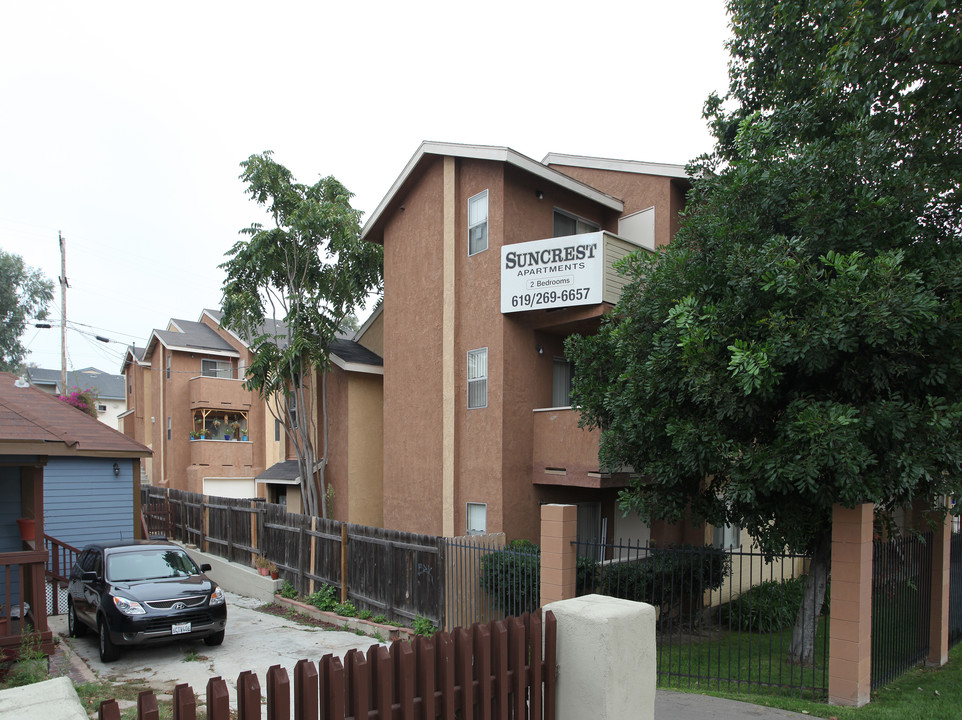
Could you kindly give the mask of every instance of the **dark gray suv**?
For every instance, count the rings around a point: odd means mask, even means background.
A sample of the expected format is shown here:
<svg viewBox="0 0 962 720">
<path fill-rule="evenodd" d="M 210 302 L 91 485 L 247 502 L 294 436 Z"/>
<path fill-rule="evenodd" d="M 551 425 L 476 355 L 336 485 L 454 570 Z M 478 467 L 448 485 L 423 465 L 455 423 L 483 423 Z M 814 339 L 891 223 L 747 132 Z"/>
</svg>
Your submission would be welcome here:
<svg viewBox="0 0 962 720">
<path fill-rule="evenodd" d="M 85 547 L 71 571 L 68 589 L 68 624 L 71 637 L 80 637 L 90 629 L 98 633 L 101 660 L 106 663 L 118 658 L 121 646 L 185 639 L 203 639 L 207 645 L 219 645 L 224 639 L 227 614 L 224 592 L 203 573 L 210 565 L 198 566 L 180 546 L 167 541 L 117 541 L 91 544 Z"/>
</svg>

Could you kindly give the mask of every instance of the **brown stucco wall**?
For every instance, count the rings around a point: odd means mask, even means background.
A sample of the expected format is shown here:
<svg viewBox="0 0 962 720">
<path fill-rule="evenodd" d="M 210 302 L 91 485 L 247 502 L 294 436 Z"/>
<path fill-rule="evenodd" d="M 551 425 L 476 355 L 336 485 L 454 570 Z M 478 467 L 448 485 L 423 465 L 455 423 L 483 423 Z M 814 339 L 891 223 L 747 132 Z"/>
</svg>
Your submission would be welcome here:
<svg viewBox="0 0 962 720">
<path fill-rule="evenodd" d="M 383 357 L 384 347 L 384 317 L 382 312 L 374 320 L 364 333 L 357 341 L 362 346 Z"/>
<path fill-rule="evenodd" d="M 668 245 L 677 228 L 677 212 L 683 205 L 684 194 L 680 185 L 669 178 L 652 175 L 556 165 L 551 167 L 623 201 L 624 205 L 624 216 L 655 206 L 655 236 L 656 246 Z M 606 228 L 616 232 L 616 228 Z"/>
<path fill-rule="evenodd" d="M 382 485 L 383 471 L 383 457 L 381 451 L 383 444 L 383 383 L 381 375 L 362 373 L 351 373 L 349 379 L 348 411 L 347 416 L 349 427 L 349 482 L 348 486 L 349 508 L 349 522 L 379 527 L 383 525 Z"/>
<path fill-rule="evenodd" d="M 427 158 L 424 172 L 399 201 L 403 207 L 386 220 L 383 233 L 385 285 L 384 310 L 384 485 L 384 527 L 435 534 L 441 526 L 440 482 L 441 478 L 441 377 L 442 265 L 439 257 L 443 215 L 442 190 L 442 163 L 440 158 Z"/>
</svg>

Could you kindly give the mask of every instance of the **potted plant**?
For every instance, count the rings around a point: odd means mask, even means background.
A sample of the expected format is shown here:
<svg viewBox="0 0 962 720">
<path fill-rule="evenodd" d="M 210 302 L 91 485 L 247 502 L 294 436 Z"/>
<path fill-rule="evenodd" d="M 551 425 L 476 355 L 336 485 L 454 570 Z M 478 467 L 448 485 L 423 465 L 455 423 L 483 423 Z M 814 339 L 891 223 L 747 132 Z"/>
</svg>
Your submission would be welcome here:
<svg viewBox="0 0 962 720">
<path fill-rule="evenodd" d="M 273 562 L 269 562 L 267 567 L 270 577 L 274 580 L 278 580 L 278 568 Z"/>
<path fill-rule="evenodd" d="M 248 432 L 246 428 L 242 428 L 240 431 L 242 435 L 242 440 L 247 442 L 248 438 Z"/>
<path fill-rule="evenodd" d="M 228 426 L 235 440 L 240 440 L 240 422 L 236 421 L 231 422 Z"/>
<path fill-rule="evenodd" d="M 215 419 L 211 423 L 210 427 L 208 430 L 208 438 L 212 439 L 215 437 L 219 430 L 221 423 L 220 421 Z"/>
<path fill-rule="evenodd" d="M 189 432 L 189 435 L 192 441 L 202 438 L 204 435 L 203 431 L 197 430 Z"/>
<path fill-rule="evenodd" d="M 255 567 L 257 568 L 259 574 L 263 576 L 268 576 L 270 572 L 270 568 L 274 564 L 262 555 L 258 555 L 254 560 Z M 276 566 L 274 566 L 275 570 L 276 572 Z"/>
</svg>

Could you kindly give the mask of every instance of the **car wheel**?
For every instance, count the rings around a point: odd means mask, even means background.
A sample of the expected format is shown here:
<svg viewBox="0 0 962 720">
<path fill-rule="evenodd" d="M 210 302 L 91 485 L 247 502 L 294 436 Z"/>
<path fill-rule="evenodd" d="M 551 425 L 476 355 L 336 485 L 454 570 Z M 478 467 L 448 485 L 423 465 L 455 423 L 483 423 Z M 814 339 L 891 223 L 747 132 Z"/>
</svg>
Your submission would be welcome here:
<svg viewBox="0 0 962 720">
<path fill-rule="evenodd" d="M 100 658 L 102 662 L 107 663 L 116 660 L 120 654 L 119 648 L 113 642 L 110 637 L 108 629 L 104 620 L 100 619 L 98 623 L 99 643 Z"/>
<path fill-rule="evenodd" d="M 216 633 L 211 634 L 204 638 L 204 643 L 209 646 L 216 646 L 222 644 L 225 636 L 225 631 L 223 630 Z"/>
<path fill-rule="evenodd" d="M 68 632 L 70 637 L 77 638 L 84 636 L 87 632 L 87 627 L 81 622 L 76 617 L 74 606 L 72 601 L 68 601 L 68 619 Z"/>
</svg>

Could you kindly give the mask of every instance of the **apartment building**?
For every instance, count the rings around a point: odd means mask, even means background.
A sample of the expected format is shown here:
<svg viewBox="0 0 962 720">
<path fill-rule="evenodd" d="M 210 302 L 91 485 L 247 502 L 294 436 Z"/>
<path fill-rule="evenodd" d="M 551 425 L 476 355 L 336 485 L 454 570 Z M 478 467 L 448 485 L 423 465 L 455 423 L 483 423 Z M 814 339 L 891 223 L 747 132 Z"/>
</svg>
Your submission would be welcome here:
<svg viewBox="0 0 962 720">
<path fill-rule="evenodd" d="M 636 519 L 624 519 L 616 506 L 617 492 L 627 484 L 627 473 L 598 467 L 598 433 L 578 428 L 579 413 L 570 404 L 571 367 L 564 356 L 564 339 L 573 333 L 592 333 L 617 300 L 623 281 L 612 265 L 628 252 L 655 250 L 673 238 L 689 184 L 682 166 L 551 154 L 540 163 L 508 148 L 424 142 L 365 224 L 361 236 L 384 247 L 383 352 L 383 522 L 386 527 L 448 536 L 503 531 L 511 537 L 537 538 L 540 503 L 561 502 L 579 504 L 579 534 L 586 537 L 617 536 L 646 537 L 648 530 Z"/>
<path fill-rule="evenodd" d="M 273 416 L 265 399 L 244 387 L 245 371 L 253 358 L 248 342 L 221 325 L 221 311 L 204 309 L 198 321 L 171 319 L 165 330 L 154 329 L 144 347 L 129 346 L 123 364 L 129 410 L 120 417 L 123 433 L 154 450 L 152 458 L 145 461 L 144 475 L 150 484 L 223 497 L 260 498 L 287 505 L 292 512 L 302 511 L 299 474 L 293 450 L 282 424 Z M 381 454 L 368 451 L 372 444 L 380 449 L 381 393 L 381 359 L 377 352 L 380 324 L 374 318 L 362 328 L 368 347 L 349 339 L 336 340 L 331 355 L 332 367 L 327 379 L 329 426 L 329 464 L 326 479 L 335 488 L 333 517 L 363 524 L 380 525 Z M 316 378 L 309 381 L 316 398 L 303 421 L 313 421 L 319 429 L 321 387 Z"/>
</svg>

